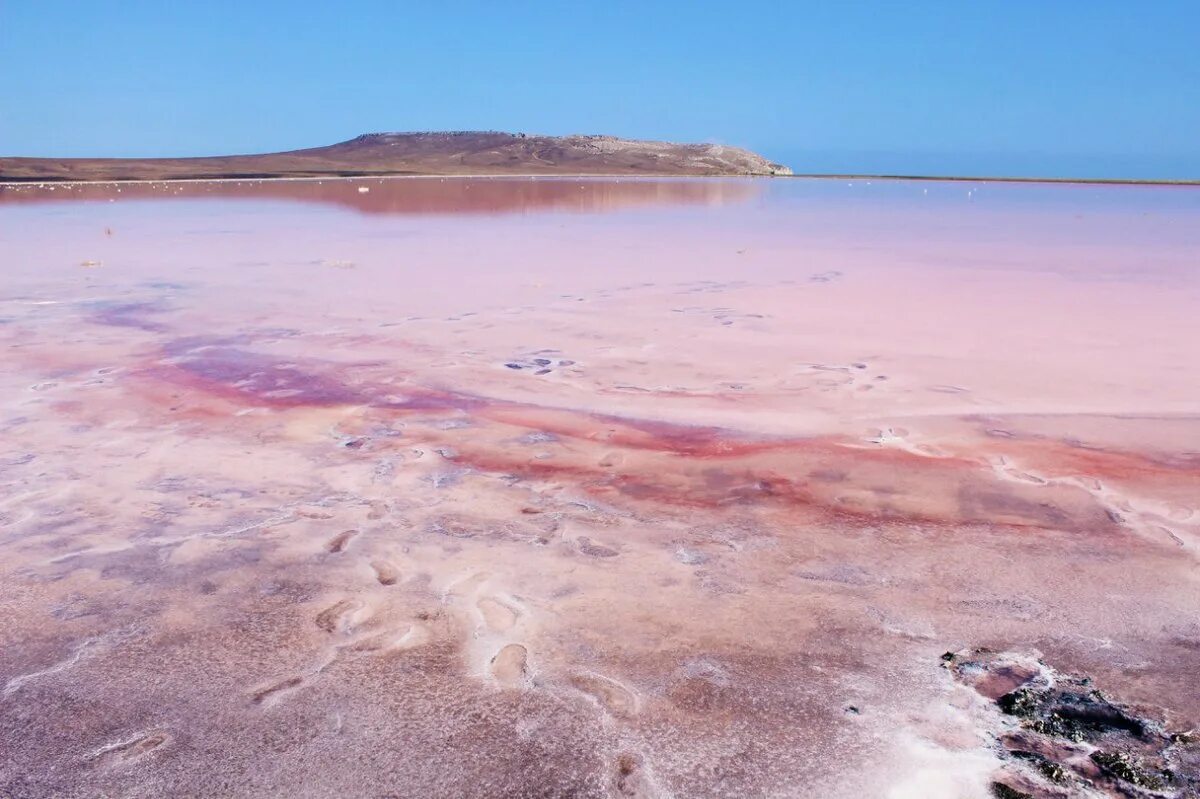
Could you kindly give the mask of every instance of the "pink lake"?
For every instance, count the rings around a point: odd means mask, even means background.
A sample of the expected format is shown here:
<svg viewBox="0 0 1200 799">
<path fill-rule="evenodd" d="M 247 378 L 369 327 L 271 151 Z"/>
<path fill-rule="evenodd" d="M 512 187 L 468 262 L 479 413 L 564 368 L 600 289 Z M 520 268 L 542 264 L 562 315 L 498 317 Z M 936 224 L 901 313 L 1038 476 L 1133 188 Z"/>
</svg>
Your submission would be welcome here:
<svg viewBox="0 0 1200 799">
<path fill-rule="evenodd" d="M 397 179 L 0 187 L 0 749 L 0 794 L 16 797 L 984 797 L 1191 796 L 1200 788 L 1200 691 L 1200 192 L 1197 188 L 781 179 Z"/>
</svg>

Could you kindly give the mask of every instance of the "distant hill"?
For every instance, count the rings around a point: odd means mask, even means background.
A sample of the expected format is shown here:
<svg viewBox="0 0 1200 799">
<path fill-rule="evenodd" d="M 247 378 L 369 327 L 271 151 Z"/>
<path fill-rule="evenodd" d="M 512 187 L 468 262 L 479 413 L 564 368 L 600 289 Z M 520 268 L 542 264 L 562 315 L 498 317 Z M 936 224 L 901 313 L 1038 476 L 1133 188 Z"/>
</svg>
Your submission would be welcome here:
<svg viewBox="0 0 1200 799">
<path fill-rule="evenodd" d="M 188 158 L 0 158 L 0 181 L 38 182 L 406 175 L 504 175 L 525 174 L 705 176 L 786 175 L 792 171 L 745 149 L 715 144 L 681 144 L 582 135 L 559 137 L 491 132 L 368 133 L 345 142 L 322 147 L 277 153 Z"/>
</svg>

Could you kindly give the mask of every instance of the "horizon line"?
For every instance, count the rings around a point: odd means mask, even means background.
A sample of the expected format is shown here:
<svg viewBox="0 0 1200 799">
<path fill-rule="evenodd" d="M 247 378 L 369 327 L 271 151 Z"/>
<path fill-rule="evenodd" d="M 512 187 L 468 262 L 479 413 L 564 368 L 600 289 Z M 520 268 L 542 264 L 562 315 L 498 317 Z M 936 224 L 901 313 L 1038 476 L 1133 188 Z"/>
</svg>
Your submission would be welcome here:
<svg viewBox="0 0 1200 799">
<path fill-rule="evenodd" d="M 0 186 L 137 184 L 144 183 L 194 183 L 379 179 L 383 178 L 500 179 L 702 179 L 748 179 L 873 180 L 925 182 L 1019 183 L 1037 184 L 1200 187 L 1200 179 L 1162 179 L 960 175 L 886 174 L 882 173 L 802 173 L 763 175 L 746 174 L 712 175 L 600 173 L 518 173 L 504 174 L 486 173 L 462 174 L 395 172 L 339 172 L 335 173 L 303 175 L 255 174 L 206 177 L 149 179 L 141 178 L 90 180 L 55 177 L 7 177 L 0 174 Z"/>
</svg>

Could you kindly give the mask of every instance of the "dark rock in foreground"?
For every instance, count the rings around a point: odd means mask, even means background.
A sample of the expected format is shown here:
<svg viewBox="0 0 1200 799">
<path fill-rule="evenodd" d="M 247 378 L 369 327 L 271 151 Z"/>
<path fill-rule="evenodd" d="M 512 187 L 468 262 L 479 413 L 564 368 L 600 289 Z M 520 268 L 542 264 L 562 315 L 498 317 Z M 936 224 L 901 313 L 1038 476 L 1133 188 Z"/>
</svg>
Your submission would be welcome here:
<svg viewBox="0 0 1200 799">
<path fill-rule="evenodd" d="M 992 731 L 1003 766 L 991 788 L 997 799 L 1069 799 L 1073 797 L 1194 797 L 1200 789 L 1200 754 L 1193 731 L 1167 731 L 1161 719 L 1121 704 L 1098 690 L 1089 677 L 1059 673 L 1038 659 L 1017 653 L 978 649 L 942 655 L 944 664 L 959 681 L 993 702 L 999 713 Z"/>
</svg>

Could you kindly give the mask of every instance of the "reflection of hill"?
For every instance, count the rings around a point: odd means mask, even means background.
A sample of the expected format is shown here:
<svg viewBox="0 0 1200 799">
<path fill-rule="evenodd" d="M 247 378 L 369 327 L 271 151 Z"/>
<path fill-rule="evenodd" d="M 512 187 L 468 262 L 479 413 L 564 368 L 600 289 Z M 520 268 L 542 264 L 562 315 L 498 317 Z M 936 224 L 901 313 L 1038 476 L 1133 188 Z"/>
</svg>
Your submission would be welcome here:
<svg viewBox="0 0 1200 799">
<path fill-rule="evenodd" d="M 404 215 L 450 213 L 501 214 L 548 210 L 591 213 L 658 205 L 720 205 L 744 201 L 761 192 L 761 184 L 747 180 L 625 179 L 601 178 L 404 178 L 394 179 L 279 180 L 273 181 L 97 184 L 0 186 L 0 205 L 76 201 L 201 199 L 205 198 L 275 200 L 341 205 L 363 213 Z"/>
</svg>

